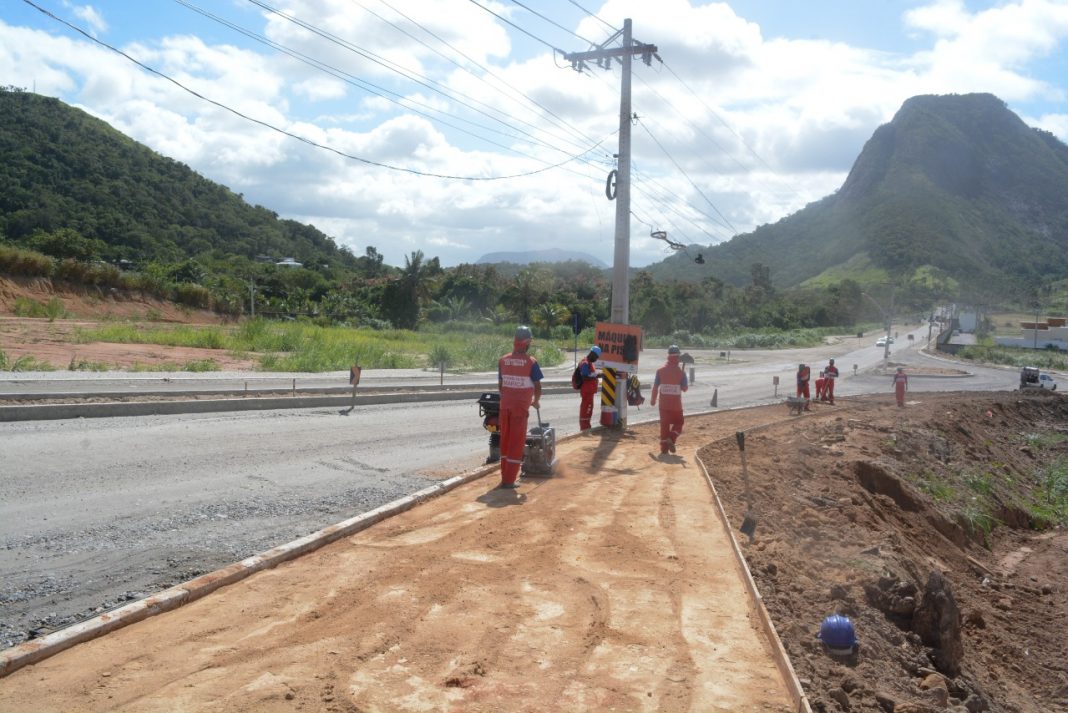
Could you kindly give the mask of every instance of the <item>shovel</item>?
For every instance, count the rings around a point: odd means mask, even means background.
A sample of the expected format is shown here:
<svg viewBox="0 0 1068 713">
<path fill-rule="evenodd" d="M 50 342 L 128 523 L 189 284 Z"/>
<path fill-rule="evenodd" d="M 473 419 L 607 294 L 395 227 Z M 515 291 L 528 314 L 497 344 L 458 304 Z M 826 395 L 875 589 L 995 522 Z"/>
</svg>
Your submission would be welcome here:
<svg viewBox="0 0 1068 713">
<path fill-rule="evenodd" d="M 740 531 L 748 537 L 751 544 L 754 539 L 754 535 L 757 524 L 757 519 L 753 510 L 751 489 L 748 474 L 745 450 L 745 433 L 739 430 L 736 435 L 741 457 L 743 480 L 747 508 L 746 513 L 740 526 Z"/>
</svg>

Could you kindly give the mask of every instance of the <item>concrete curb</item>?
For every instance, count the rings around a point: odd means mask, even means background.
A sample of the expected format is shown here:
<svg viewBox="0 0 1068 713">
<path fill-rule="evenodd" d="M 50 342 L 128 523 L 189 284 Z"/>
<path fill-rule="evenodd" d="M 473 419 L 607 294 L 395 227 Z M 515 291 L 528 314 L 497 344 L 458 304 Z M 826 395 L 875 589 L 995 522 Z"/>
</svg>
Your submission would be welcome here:
<svg viewBox="0 0 1068 713">
<path fill-rule="evenodd" d="M 469 473 L 450 478 L 359 515 L 272 549 L 93 618 L 0 652 L 0 679 L 24 667 L 41 661 L 79 644 L 156 615 L 179 608 L 220 588 L 240 581 L 259 571 L 272 568 L 366 529 L 375 524 L 466 484 L 499 470 L 499 465 L 495 464 L 481 467 Z M 558 444 L 581 437 L 585 431 L 560 438 Z"/>
<path fill-rule="evenodd" d="M 342 407 L 354 405 L 351 394 L 343 396 L 301 396 L 165 401 L 143 401 L 112 403 L 51 404 L 33 405 L 0 406 L 0 422 L 110 417 L 141 416 L 269 410 L 293 408 Z M 466 389 L 426 392 L 356 395 L 355 406 L 477 399 L 486 389 Z M 543 390 L 544 394 L 570 393 L 574 390 L 569 386 L 553 386 Z"/>
<path fill-rule="evenodd" d="M 745 585 L 759 622 L 772 648 L 773 657 L 795 706 L 796 713 L 813 713 L 807 697 L 775 628 L 743 554 L 732 529 L 726 512 L 706 465 L 695 452 L 695 459 L 699 465 L 713 496 L 724 528 L 729 539 L 736 558 L 743 572 Z M 747 433 L 757 429 L 765 428 L 778 422 L 748 429 Z"/>
</svg>

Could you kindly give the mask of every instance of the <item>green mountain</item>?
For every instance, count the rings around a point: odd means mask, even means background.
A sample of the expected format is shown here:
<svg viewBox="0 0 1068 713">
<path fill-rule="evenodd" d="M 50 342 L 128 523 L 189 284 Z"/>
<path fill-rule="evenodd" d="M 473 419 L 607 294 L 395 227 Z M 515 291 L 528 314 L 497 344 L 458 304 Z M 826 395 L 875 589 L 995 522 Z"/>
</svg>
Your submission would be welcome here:
<svg viewBox="0 0 1068 713">
<path fill-rule="evenodd" d="M 737 286 L 748 284 L 754 262 L 770 267 L 773 283 L 780 287 L 825 283 L 847 277 L 859 281 L 943 281 L 987 294 L 1008 294 L 1026 286 L 1062 277 L 1068 270 L 1068 147 L 1049 133 L 1026 126 L 1001 100 L 989 94 L 918 96 L 906 101 L 891 122 L 878 128 L 866 144 L 840 190 L 783 219 L 703 250 L 706 265 L 698 266 L 686 255 L 675 255 L 648 269 L 656 278 L 702 279 L 710 275 Z"/>
<path fill-rule="evenodd" d="M 340 250 L 333 240 L 312 226 L 282 219 L 264 207 L 251 205 L 225 187 L 205 179 L 186 166 L 150 150 L 88 114 L 56 100 L 20 90 L 0 89 L 0 238 L 18 242 L 38 231 L 49 232 L 70 227 L 86 239 L 104 242 L 103 257 L 113 260 L 174 262 L 196 256 L 292 257 L 307 266 L 354 266 L 357 260 L 348 251 Z"/>
</svg>

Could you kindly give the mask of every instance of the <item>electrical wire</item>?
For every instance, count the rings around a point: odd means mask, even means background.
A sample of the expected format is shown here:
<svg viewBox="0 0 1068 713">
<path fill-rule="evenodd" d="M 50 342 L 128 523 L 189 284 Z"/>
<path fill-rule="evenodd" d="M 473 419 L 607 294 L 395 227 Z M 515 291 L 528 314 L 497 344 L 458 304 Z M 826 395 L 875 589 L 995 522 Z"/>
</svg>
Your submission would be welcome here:
<svg viewBox="0 0 1068 713">
<path fill-rule="evenodd" d="M 524 4 L 518 0 L 512 0 L 513 3 L 524 9 L 552 25 L 568 33 L 591 46 L 596 46 L 596 43 L 590 41 L 577 34 L 573 31 L 563 26 L 551 19 Z"/>
<path fill-rule="evenodd" d="M 534 158 L 509 146 L 495 142 L 475 133 L 432 115 L 428 111 L 446 115 L 485 131 L 492 132 L 511 139 L 519 139 L 519 136 L 445 112 L 433 106 L 404 96 L 398 93 L 362 79 L 340 69 L 285 46 L 270 39 L 213 14 L 185 0 L 174 0 L 179 4 L 245 36 L 328 74 L 340 80 L 393 103 L 407 110 L 502 149 L 514 152 L 528 158 Z M 555 151 L 566 152 L 526 132 L 519 132 L 536 143 Z M 506 126 L 507 124 L 463 102 L 457 102 Z M 412 107 L 421 107 L 427 110 L 423 111 Z"/>
<path fill-rule="evenodd" d="M 662 66 L 669 71 L 676 80 L 688 91 L 726 128 L 739 139 L 743 146 L 763 165 L 770 171 L 776 172 L 745 140 L 736 130 L 732 127 L 691 88 L 679 76 L 667 63 L 661 60 Z"/>
<path fill-rule="evenodd" d="M 476 0 L 468 0 L 473 4 L 505 23 L 534 40 L 550 48 L 555 52 L 559 52 L 562 55 L 566 53 L 541 38 L 540 38 L 487 7 L 483 5 Z"/>
<path fill-rule="evenodd" d="M 618 29 L 612 26 L 612 25 L 583 7 L 579 3 L 574 0 L 569 0 L 570 3 L 588 16 L 600 22 L 613 32 L 613 33 L 618 32 Z"/>
<path fill-rule="evenodd" d="M 519 97 L 538 109 L 547 117 L 553 119 L 556 127 L 576 133 L 583 142 L 593 142 L 592 138 L 588 136 L 551 110 L 511 85 L 490 69 L 469 56 L 412 18 L 391 5 L 384 0 L 379 0 L 380 4 L 384 5 L 425 32 L 439 42 L 499 82 L 515 96 Z M 493 87 L 481 76 L 474 74 L 454 61 L 454 64 L 497 91 L 501 88 Z M 351 0 L 366 9 L 358 0 Z M 395 27 L 396 25 L 383 18 L 385 22 Z M 445 57 L 440 52 L 434 51 L 440 56 Z M 521 123 L 527 123 L 518 118 Z M 573 143 L 577 146 L 582 144 Z M 425 46 L 430 47 L 420 41 Z"/>
<path fill-rule="evenodd" d="M 649 83 L 639 74 L 634 74 L 644 86 L 666 105 L 672 109 L 676 115 L 692 127 L 695 131 L 703 136 L 723 154 L 729 158 L 740 168 L 744 171 L 750 170 L 750 167 L 743 164 L 730 152 L 722 146 L 710 135 L 705 132 L 704 129 L 691 120 L 685 113 L 676 107 L 666 98 L 662 95 Z"/>
<path fill-rule="evenodd" d="M 445 87 L 442 83 L 419 74 L 385 58 L 349 42 L 308 22 L 280 10 L 261 0 L 247 0 L 251 3 L 306 30 L 391 71 L 396 73 L 413 82 L 494 120 L 506 126 L 512 127 L 494 116 L 471 105 L 468 101 L 475 102 L 492 111 L 503 114 L 513 121 L 514 118 L 494 107 L 469 96 Z M 462 97 L 469 101 L 458 100 L 454 94 Z M 578 142 L 569 142 L 578 147 Z M 522 132 L 533 138 L 528 132 Z"/>
<path fill-rule="evenodd" d="M 694 189 L 713 209 L 722 219 L 728 228 L 737 233 L 737 230 L 723 214 L 701 190 L 685 171 L 660 142 L 652 133 L 648 127 L 642 120 L 637 123 L 645 130 L 648 135 L 686 179 Z"/>
<path fill-rule="evenodd" d="M 671 203 L 677 198 L 677 194 L 650 177 L 646 176 L 637 167 L 632 167 L 632 192 L 642 192 L 651 200 L 659 204 L 662 212 L 671 212 L 689 223 L 706 236 L 714 243 L 719 243 L 730 237 L 711 233 L 699 224 L 693 218 L 684 215 Z M 732 226 L 724 225 L 722 220 L 701 210 L 685 200 L 685 206 L 705 218 L 711 223 L 737 233 Z M 644 181 L 661 191 L 662 196 L 656 196 L 653 191 L 643 188 L 633 181 L 634 176 L 639 176 Z M 609 82 L 600 74 L 591 72 L 587 75 L 605 84 Z M 663 195 L 670 196 L 670 200 L 663 198 Z"/>
<path fill-rule="evenodd" d="M 527 158 L 537 159 L 514 148 L 491 140 L 481 135 L 465 129 L 427 112 L 449 116 L 482 130 L 491 132 L 512 139 L 518 139 L 522 136 L 478 123 L 444 111 L 428 104 L 410 98 L 350 74 L 331 65 L 292 49 L 211 13 L 186 0 L 174 0 L 179 4 L 241 34 L 369 93 L 387 100 L 407 110 L 494 146 Z M 448 93 L 440 91 L 438 93 L 510 129 L 511 125 L 465 102 L 457 100 Z M 534 143 L 566 155 L 568 152 L 521 129 L 514 130 Z M 582 147 L 578 143 L 569 141 L 573 146 Z M 412 106 L 427 109 L 422 111 Z M 505 114 L 510 119 L 515 118 Z"/>
<path fill-rule="evenodd" d="M 320 143 L 247 115 L 233 108 L 199 93 L 166 74 L 143 63 L 119 49 L 94 37 L 90 33 L 59 17 L 29 0 L 23 2 L 88 39 L 92 42 L 116 53 L 148 72 L 168 81 L 184 91 L 229 113 L 273 131 L 312 146 L 364 164 L 423 177 L 429 177 L 453 180 L 490 181 L 528 177 L 565 165 L 596 149 L 599 144 L 594 146 L 580 154 L 572 156 L 561 162 L 530 171 L 516 174 L 497 176 L 465 176 L 435 173 L 379 162 L 353 155 L 332 147 Z"/>
</svg>

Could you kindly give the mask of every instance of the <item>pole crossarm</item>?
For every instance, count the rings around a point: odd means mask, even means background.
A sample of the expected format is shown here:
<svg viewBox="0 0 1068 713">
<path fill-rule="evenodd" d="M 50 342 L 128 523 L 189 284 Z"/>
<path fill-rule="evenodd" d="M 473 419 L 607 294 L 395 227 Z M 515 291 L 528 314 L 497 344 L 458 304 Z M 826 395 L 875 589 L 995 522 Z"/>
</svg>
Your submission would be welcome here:
<svg viewBox="0 0 1068 713">
<path fill-rule="evenodd" d="M 628 47 L 602 48 L 583 52 L 564 53 L 564 59 L 570 62 L 574 70 L 580 71 L 586 67 L 586 62 L 591 60 L 603 68 L 607 68 L 612 59 L 619 59 L 625 56 L 641 56 L 643 62 L 647 65 L 651 65 L 652 59 L 658 53 L 657 45 L 637 43 Z"/>
</svg>

